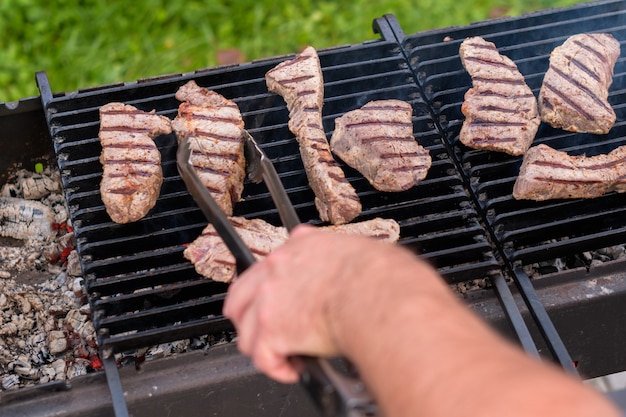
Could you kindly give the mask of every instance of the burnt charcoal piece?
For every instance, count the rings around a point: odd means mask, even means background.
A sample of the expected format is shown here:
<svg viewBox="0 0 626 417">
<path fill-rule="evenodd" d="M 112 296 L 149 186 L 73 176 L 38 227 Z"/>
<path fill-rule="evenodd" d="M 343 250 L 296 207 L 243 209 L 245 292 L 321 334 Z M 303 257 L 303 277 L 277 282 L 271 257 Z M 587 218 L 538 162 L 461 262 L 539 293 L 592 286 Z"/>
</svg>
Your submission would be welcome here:
<svg viewBox="0 0 626 417">
<path fill-rule="evenodd" d="M 620 54 L 620 43 L 609 34 L 595 33 L 597 34 L 582 34 L 571 36 L 560 46 L 554 49 L 550 56 L 550 66 L 544 77 L 539 96 L 539 110 L 542 120 L 554 127 L 570 131 L 600 134 L 607 134 L 615 122 L 616 116 L 608 101 L 608 90 L 612 82 L 614 65 Z"/>
<path fill-rule="evenodd" d="M 514 62 L 507 57 L 500 54 L 492 42 L 488 42 L 480 37 L 474 37 L 464 40 L 460 47 L 459 53 L 463 64 L 472 79 L 473 87 L 467 91 L 461 109 L 466 118 L 460 131 L 460 141 L 470 148 L 503 152 L 514 156 L 521 155 L 529 148 L 533 141 L 540 123 L 537 108 L 537 101 Z"/>
</svg>

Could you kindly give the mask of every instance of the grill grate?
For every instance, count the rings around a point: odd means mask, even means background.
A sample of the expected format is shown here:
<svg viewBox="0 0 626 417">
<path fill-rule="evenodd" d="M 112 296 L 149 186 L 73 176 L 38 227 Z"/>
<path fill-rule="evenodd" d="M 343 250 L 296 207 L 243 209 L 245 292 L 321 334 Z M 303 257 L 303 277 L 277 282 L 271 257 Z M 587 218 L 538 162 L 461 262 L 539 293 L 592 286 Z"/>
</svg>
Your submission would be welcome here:
<svg viewBox="0 0 626 417">
<path fill-rule="evenodd" d="M 534 94 L 538 96 L 544 74 L 548 67 L 550 52 L 573 34 L 588 32 L 609 32 L 623 45 L 626 38 L 626 12 L 622 1 L 612 1 L 599 4 L 585 4 L 571 9 L 547 11 L 533 14 L 521 19 L 504 19 L 458 28 L 437 30 L 407 37 L 402 44 L 418 77 L 428 101 L 432 103 L 437 123 L 446 139 L 481 212 L 506 260 L 517 266 L 555 259 L 626 242 L 626 195 L 610 194 L 591 200 L 566 200 L 539 202 L 513 200 L 511 192 L 523 158 L 488 152 L 469 150 L 459 142 L 458 136 L 464 118 L 460 110 L 464 94 L 471 86 L 471 80 L 463 68 L 458 53 L 459 46 L 464 38 L 477 35 L 495 43 L 500 51 L 515 61 Z M 617 122 L 608 135 L 575 134 L 541 125 L 533 145 L 542 143 L 575 155 L 585 154 L 590 156 L 608 152 L 626 143 L 626 61 L 621 57 L 616 64 L 609 99 L 617 115 Z"/>
<path fill-rule="evenodd" d="M 248 128 L 272 160 L 301 219 L 314 224 L 320 224 L 295 141 L 288 127 L 288 112 L 282 98 L 266 91 L 264 74 L 287 56 L 241 65 L 200 71 L 81 91 L 71 94 L 52 95 L 45 74 L 39 74 L 38 80 L 45 106 L 78 243 L 77 248 L 83 268 L 101 348 L 107 354 L 203 334 L 220 332 L 230 329 L 230 323 L 220 314 L 226 286 L 198 276 L 182 255 L 184 245 L 196 238 L 207 222 L 183 186 L 175 167 L 176 140 L 173 135 L 159 137 L 156 142 L 162 154 L 164 182 L 156 207 L 143 219 L 135 223 L 122 225 L 112 223 L 106 214 L 98 191 L 101 178 L 98 107 L 112 101 L 121 101 L 174 119 L 179 103 L 173 96 L 179 86 L 191 79 L 237 102 Z M 359 194 L 364 210 L 358 221 L 380 216 L 394 218 L 401 224 L 401 243 L 433 263 L 450 283 L 486 278 L 501 270 L 478 215 L 430 115 L 429 105 L 422 101 L 418 86 L 396 42 L 380 41 L 319 51 L 325 83 L 324 125 L 328 136 L 332 133 L 335 118 L 372 100 L 395 98 L 408 101 L 414 107 L 415 138 L 431 152 L 433 165 L 426 180 L 417 187 L 406 192 L 389 194 L 376 191 L 355 171 L 344 166 L 347 177 Z M 235 206 L 235 214 L 251 218 L 258 217 L 279 225 L 279 218 L 264 184 L 246 183 L 242 201 Z"/>
</svg>

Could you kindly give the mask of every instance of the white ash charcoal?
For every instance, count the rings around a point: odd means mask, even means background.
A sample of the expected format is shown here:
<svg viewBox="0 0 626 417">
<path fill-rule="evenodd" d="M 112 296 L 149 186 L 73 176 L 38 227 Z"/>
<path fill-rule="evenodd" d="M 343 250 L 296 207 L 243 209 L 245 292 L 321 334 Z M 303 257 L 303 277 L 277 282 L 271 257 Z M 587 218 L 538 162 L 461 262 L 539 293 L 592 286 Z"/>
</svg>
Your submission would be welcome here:
<svg viewBox="0 0 626 417">
<path fill-rule="evenodd" d="M 17 303 L 20 310 L 23 314 L 27 314 L 31 312 L 32 307 L 31 303 L 23 296 L 19 294 L 14 294 L 14 299 Z"/>
<path fill-rule="evenodd" d="M 53 193 L 60 193 L 62 188 L 60 177 L 58 171 L 51 171 L 49 169 L 41 173 L 36 173 L 26 170 L 20 170 L 15 173 L 16 178 L 11 181 L 12 182 L 4 185 L 0 193 L 2 196 L 17 197 L 33 200 L 38 200 L 47 196 Z"/>
<path fill-rule="evenodd" d="M 78 358 L 67 367 L 66 374 L 67 379 L 71 379 L 86 374 L 91 363 L 88 359 Z"/>
<path fill-rule="evenodd" d="M 19 388 L 19 384 L 20 380 L 18 376 L 14 374 L 10 374 L 2 377 L 1 385 L 2 385 L 3 390 L 14 390 Z"/>
<path fill-rule="evenodd" d="M 54 234 L 53 225 L 54 221 L 54 217 L 50 209 L 41 202 L 9 197 L 0 197 L 0 236 L 11 237 L 16 239 L 27 240 L 31 239 L 45 241 L 50 240 Z"/>
<path fill-rule="evenodd" d="M 65 379 L 66 375 L 66 361 L 62 359 L 58 359 L 51 364 L 55 372 L 55 376 L 54 379 L 57 380 L 61 380 Z"/>
<path fill-rule="evenodd" d="M 147 350 L 145 354 L 145 361 L 149 361 L 157 359 L 162 358 L 165 356 L 165 352 L 161 345 L 158 345 Z"/>
<path fill-rule="evenodd" d="M 9 322 L 0 326 L 0 336 L 9 336 L 17 334 L 18 328 L 16 323 L 14 322 Z"/>
<path fill-rule="evenodd" d="M 67 275 L 74 277 L 82 277 L 82 271 L 79 259 L 78 253 L 74 250 L 67 256 Z"/>
<path fill-rule="evenodd" d="M 1 270 L 0 271 L 0 279 L 7 279 L 11 278 L 11 273 L 9 271 Z"/>
<path fill-rule="evenodd" d="M 82 277 L 78 277 L 73 280 L 71 287 L 71 289 L 76 297 L 81 297 L 85 295 L 84 286 L 84 280 Z"/>
<path fill-rule="evenodd" d="M 38 312 L 38 311 L 42 311 L 44 309 L 44 305 L 42 301 L 38 295 L 32 292 L 29 292 L 24 294 L 24 298 L 30 305 L 33 311 Z"/>
<path fill-rule="evenodd" d="M 40 201 L 50 207 L 51 211 L 52 211 L 54 216 L 54 220 L 56 224 L 63 225 L 63 228 L 67 231 L 71 230 L 71 222 L 69 219 L 69 214 L 66 200 L 62 194 L 51 194 L 45 198 Z"/>
<path fill-rule="evenodd" d="M 68 349 L 68 342 L 63 331 L 58 330 L 54 330 L 49 333 L 48 340 L 48 349 L 51 354 L 56 354 L 64 352 Z"/>
</svg>

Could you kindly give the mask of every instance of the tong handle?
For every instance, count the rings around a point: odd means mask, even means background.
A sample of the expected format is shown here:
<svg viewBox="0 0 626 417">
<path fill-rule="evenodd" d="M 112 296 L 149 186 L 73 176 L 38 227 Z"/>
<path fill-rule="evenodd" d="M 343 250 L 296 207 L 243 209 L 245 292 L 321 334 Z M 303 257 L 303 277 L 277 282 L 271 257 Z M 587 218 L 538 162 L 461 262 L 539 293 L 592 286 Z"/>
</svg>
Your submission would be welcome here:
<svg viewBox="0 0 626 417">
<path fill-rule="evenodd" d="M 377 406 L 367 391 L 361 380 L 343 374 L 333 367 L 330 360 L 302 355 L 291 357 L 290 361 L 300 373 L 300 382 L 307 391 L 323 417 L 374 417 L 379 415 Z"/>
<path fill-rule="evenodd" d="M 354 387 L 363 386 L 359 380 L 352 380 L 340 374 L 327 359 L 316 358 L 307 356 L 295 356 L 289 359 L 300 372 L 302 383 L 324 417 L 354 417 L 375 415 L 361 413 L 361 404 L 373 404 L 366 394 L 364 399 L 359 396 L 359 390 Z M 191 151 L 187 137 L 181 140 L 177 154 L 177 168 L 191 195 L 231 252 L 236 259 L 238 275 L 242 273 L 256 262 L 256 258 L 245 244 L 215 200 L 196 174 L 190 161 Z M 282 186 L 278 179 L 278 187 L 285 196 L 286 205 L 290 207 L 294 216 L 290 219 L 292 228 L 299 223 L 298 217 L 290 203 Z M 284 212 L 284 206 L 281 210 L 281 216 Z"/>
<path fill-rule="evenodd" d="M 205 216 L 214 227 L 219 235 L 224 241 L 236 260 L 237 272 L 239 274 L 252 265 L 256 260 L 251 250 L 247 247 L 215 200 L 196 174 L 192 165 L 189 160 L 191 154 L 191 150 L 189 146 L 188 138 L 184 138 L 179 145 L 181 149 L 177 153 L 177 167 L 181 176 L 185 183 L 190 194 Z"/>
</svg>

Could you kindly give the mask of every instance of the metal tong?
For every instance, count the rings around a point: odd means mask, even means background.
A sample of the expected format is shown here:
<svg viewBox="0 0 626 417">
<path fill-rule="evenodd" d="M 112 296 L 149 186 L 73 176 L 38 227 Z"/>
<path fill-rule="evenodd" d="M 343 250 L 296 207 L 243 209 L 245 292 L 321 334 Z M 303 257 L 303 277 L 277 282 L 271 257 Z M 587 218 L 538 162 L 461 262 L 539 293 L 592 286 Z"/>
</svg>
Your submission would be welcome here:
<svg viewBox="0 0 626 417">
<path fill-rule="evenodd" d="M 359 379 L 340 373 L 329 360 L 307 356 L 295 356 L 290 359 L 300 373 L 300 382 L 324 417 L 362 417 L 379 415 L 376 404 L 366 390 L 364 384 Z M 191 151 L 188 137 L 183 137 L 177 151 L 177 164 L 178 170 L 191 196 L 224 241 L 236 260 L 237 272 L 241 273 L 256 261 L 251 251 L 245 244 L 232 225 L 197 175 L 190 161 Z M 272 163 L 252 137 L 246 130 L 242 130 L 245 147 L 248 177 L 252 181 L 258 183 L 264 181 L 277 208 L 283 225 L 290 231 L 301 222 L 296 212 Z"/>
</svg>

